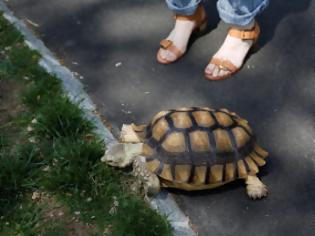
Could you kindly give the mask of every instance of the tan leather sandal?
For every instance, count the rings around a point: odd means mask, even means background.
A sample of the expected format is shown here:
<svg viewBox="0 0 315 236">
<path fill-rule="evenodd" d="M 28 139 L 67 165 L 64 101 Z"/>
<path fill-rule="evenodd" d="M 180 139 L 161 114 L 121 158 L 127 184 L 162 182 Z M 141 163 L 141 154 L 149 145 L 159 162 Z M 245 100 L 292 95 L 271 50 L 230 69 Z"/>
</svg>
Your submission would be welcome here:
<svg viewBox="0 0 315 236">
<path fill-rule="evenodd" d="M 182 56 L 186 53 L 181 51 L 174 45 L 173 41 L 167 39 L 163 39 L 160 43 L 160 48 L 158 52 L 157 53 L 157 61 L 162 64 L 169 64 L 176 61 L 182 57 Z M 190 21 L 195 21 L 196 25 L 193 31 L 193 34 L 198 33 L 199 33 L 205 30 L 207 26 L 207 19 L 205 10 L 203 6 L 199 4 L 199 6 L 193 15 L 189 16 L 183 15 L 175 15 L 174 18 L 175 20 Z M 161 53 L 161 49 L 167 50 L 173 53 L 176 57 L 176 59 L 171 61 L 171 60 L 164 59 L 160 54 Z"/>
<path fill-rule="evenodd" d="M 208 74 L 205 70 L 205 75 L 206 79 L 213 80 L 221 80 L 229 78 L 232 75 L 239 71 L 242 67 L 244 63 L 243 62 L 241 67 L 236 67 L 233 63 L 228 60 L 225 60 L 217 58 L 212 58 L 209 64 L 213 64 L 219 67 L 220 70 L 224 70 L 230 72 L 222 76 L 213 76 L 212 74 Z M 235 28 L 230 28 L 228 34 L 233 37 L 239 38 L 243 40 L 253 40 L 254 42 L 251 48 L 248 53 L 254 48 L 259 36 L 260 32 L 260 28 L 257 22 L 256 21 L 254 27 L 250 30 L 242 30 Z"/>
</svg>

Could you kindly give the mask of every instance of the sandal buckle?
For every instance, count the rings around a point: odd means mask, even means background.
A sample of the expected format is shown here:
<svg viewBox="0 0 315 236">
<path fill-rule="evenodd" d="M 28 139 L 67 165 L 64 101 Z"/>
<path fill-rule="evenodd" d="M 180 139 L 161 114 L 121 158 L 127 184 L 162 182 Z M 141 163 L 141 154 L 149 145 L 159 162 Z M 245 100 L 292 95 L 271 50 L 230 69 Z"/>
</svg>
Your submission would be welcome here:
<svg viewBox="0 0 315 236">
<path fill-rule="evenodd" d="M 172 45 L 172 41 L 168 40 L 163 40 L 160 44 L 160 45 L 163 49 L 167 49 Z"/>
</svg>

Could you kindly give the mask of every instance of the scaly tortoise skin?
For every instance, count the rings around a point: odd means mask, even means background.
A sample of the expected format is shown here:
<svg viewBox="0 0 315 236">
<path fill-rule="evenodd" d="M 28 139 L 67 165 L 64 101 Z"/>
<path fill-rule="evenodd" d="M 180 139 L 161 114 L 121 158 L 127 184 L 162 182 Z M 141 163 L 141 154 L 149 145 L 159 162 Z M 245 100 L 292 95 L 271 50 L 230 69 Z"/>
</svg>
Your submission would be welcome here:
<svg viewBox="0 0 315 236">
<path fill-rule="evenodd" d="M 142 128 L 134 129 L 143 140 L 143 154 L 146 158 L 146 165 L 149 170 L 159 176 L 162 186 L 178 188 L 186 190 L 197 190 L 214 188 L 232 181 L 238 178 L 242 179 L 246 179 L 248 175 L 256 175 L 259 171 L 259 167 L 265 165 L 265 159 L 269 154 L 256 144 L 256 140 L 252 130 L 249 126 L 247 121 L 241 118 L 236 114 L 225 109 L 216 110 L 208 108 L 181 108 L 179 109 L 159 112 L 146 127 L 144 131 Z"/>
</svg>

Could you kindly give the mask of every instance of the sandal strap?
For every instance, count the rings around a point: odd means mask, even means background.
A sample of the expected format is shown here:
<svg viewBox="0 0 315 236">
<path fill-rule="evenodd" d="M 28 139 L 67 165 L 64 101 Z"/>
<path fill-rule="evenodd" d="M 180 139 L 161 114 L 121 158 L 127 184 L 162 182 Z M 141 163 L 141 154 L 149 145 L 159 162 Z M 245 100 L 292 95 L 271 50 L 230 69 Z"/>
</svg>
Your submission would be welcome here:
<svg viewBox="0 0 315 236">
<path fill-rule="evenodd" d="M 233 37 L 239 38 L 245 40 L 256 40 L 259 36 L 260 32 L 260 28 L 257 22 L 256 21 L 254 27 L 250 30 L 242 30 L 235 28 L 230 28 L 228 34 Z"/>
<path fill-rule="evenodd" d="M 173 43 L 173 41 L 166 39 L 164 39 L 160 41 L 160 46 L 161 48 L 169 51 L 173 53 L 178 58 L 183 54 Z"/>
<path fill-rule="evenodd" d="M 196 10 L 193 15 L 182 15 L 176 14 L 174 17 L 175 20 L 189 21 L 193 21 L 196 22 L 196 26 L 200 25 L 201 24 L 205 21 L 206 17 L 206 15 L 205 8 L 200 4 Z"/>
<path fill-rule="evenodd" d="M 217 66 L 222 70 L 228 71 L 232 73 L 236 72 L 239 68 L 237 67 L 232 63 L 228 60 L 225 60 L 217 58 L 213 58 L 210 62 L 210 64 L 213 64 Z"/>
</svg>

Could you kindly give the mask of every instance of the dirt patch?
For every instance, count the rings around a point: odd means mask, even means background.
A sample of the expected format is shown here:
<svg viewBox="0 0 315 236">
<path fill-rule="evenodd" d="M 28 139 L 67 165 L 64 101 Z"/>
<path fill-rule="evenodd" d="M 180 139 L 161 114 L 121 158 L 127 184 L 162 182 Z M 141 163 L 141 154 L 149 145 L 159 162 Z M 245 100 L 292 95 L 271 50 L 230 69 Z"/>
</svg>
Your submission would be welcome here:
<svg viewBox="0 0 315 236">
<path fill-rule="evenodd" d="M 14 81 L 12 80 L 1 80 L 0 78 L 0 126 L 10 121 L 12 118 L 17 116 L 17 114 L 25 110 L 25 109 L 22 104 L 21 104 L 19 95 L 21 92 L 23 88 L 23 83 Z"/>
<path fill-rule="evenodd" d="M 95 226 L 88 224 L 82 223 L 79 219 L 80 215 L 79 211 L 72 214 L 68 208 L 63 204 L 58 201 L 55 197 L 48 194 L 44 192 L 34 192 L 32 197 L 33 201 L 35 201 L 40 205 L 44 207 L 42 217 L 43 217 L 42 222 L 44 226 L 50 224 L 48 225 L 62 226 L 65 231 L 67 236 L 88 236 L 95 235 L 100 232 L 98 232 Z M 36 198 L 33 196 L 36 195 Z"/>
</svg>

